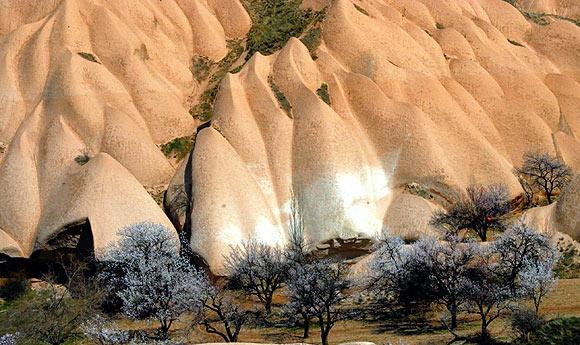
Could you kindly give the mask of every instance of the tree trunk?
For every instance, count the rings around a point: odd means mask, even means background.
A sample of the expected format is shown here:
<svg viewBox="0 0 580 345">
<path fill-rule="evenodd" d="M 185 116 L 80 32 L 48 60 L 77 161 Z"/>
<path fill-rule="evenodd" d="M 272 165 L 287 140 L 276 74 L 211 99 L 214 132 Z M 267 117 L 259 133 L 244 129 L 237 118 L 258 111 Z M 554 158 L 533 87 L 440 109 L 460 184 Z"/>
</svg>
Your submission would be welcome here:
<svg viewBox="0 0 580 345">
<path fill-rule="evenodd" d="M 164 340 L 168 339 L 168 337 L 169 327 L 164 323 L 162 323 L 160 328 L 159 330 L 159 334 L 162 340 Z"/>
<path fill-rule="evenodd" d="M 486 317 L 484 316 L 482 316 L 481 333 L 481 340 L 482 344 L 487 344 L 488 339 L 487 322 Z"/>
<path fill-rule="evenodd" d="M 319 315 L 318 318 L 318 322 L 320 327 L 321 335 L 321 344 L 324 345 L 328 345 L 328 337 L 329 329 L 327 328 L 325 323 L 323 317 Z"/>
<path fill-rule="evenodd" d="M 457 327 L 457 308 L 456 306 L 452 306 L 450 309 L 451 317 L 451 330 L 455 330 Z"/>
<path fill-rule="evenodd" d="M 303 313 L 302 315 L 303 317 L 303 330 L 304 330 L 303 334 L 303 338 L 305 339 L 309 337 L 309 333 L 310 321 L 308 315 Z"/>
<path fill-rule="evenodd" d="M 487 226 L 484 225 L 481 230 L 480 237 L 480 238 L 482 242 L 486 242 L 487 240 Z"/>
<path fill-rule="evenodd" d="M 546 191 L 546 194 L 548 205 L 552 203 L 551 194 L 551 192 Z"/>
<path fill-rule="evenodd" d="M 322 331 L 321 332 L 321 341 L 322 345 L 328 345 L 328 331 L 326 330 Z"/>
<path fill-rule="evenodd" d="M 270 315 L 271 313 L 272 297 L 266 298 L 265 307 L 265 311 L 266 315 Z"/>
</svg>

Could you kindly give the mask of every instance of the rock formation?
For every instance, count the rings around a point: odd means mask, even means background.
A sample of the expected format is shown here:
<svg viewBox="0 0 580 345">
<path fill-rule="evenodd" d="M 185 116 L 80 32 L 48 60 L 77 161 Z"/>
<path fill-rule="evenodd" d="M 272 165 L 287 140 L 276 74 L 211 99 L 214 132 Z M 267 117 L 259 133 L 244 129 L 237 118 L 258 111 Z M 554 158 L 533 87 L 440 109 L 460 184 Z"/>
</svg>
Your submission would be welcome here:
<svg viewBox="0 0 580 345">
<path fill-rule="evenodd" d="M 514 197 L 522 191 L 511 171 L 528 149 L 557 154 L 577 171 L 580 167 L 580 27 L 569 20 L 550 16 L 542 26 L 504 0 L 307 0 L 302 5 L 326 9 L 321 42 L 314 57 L 300 40 L 292 37 L 279 52 L 266 56 L 256 52 L 237 73 L 230 73 L 220 82 L 212 122 L 198 132 L 192 153 L 176 169 L 156 146 L 175 138 L 192 135 L 199 124 L 188 114 L 189 103 L 203 91 L 188 69 L 194 54 L 217 61 L 227 54 L 226 40 L 244 36 L 250 27 L 250 18 L 238 0 L 146 1 L 139 7 L 128 1 L 53 0 L 43 2 L 25 1 L 1 8 L 0 35 L 0 141 L 8 144 L 0 168 L 0 251 L 26 256 L 54 230 L 78 217 L 89 217 L 98 248 L 113 239 L 117 228 L 145 218 L 166 224 L 170 221 L 156 207 L 143 188 L 171 182 L 165 199 L 168 208 L 179 192 L 191 198 L 188 215 L 173 215 L 173 224 L 191 229 L 191 247 L 218 271 L 228 247 L 250 237 L 272 244 L 286 243 L 291 192 L 299 197 L 309 242 L 319 243 L 335 238 L 371 237 L 385 225 L 409 238 L 431 232 L 427 220 L 433 210 L 451 202 L 458 192 L 471 183 L 505 183 Z M 520 2 L 524 9 L 575 17 L 579 10 L 572 0 Z M 558 231 L 574 234 L 578 220 L 558 221 Z M 82 166 L 74 159 L 85 154 L 91 161 Z M 568 206 L 579 200 L 574 193 Z"/>
<path fill-rule="evenodd" d="M 250 25 L 249 17 L 237 0 L 203 1 L 145 1 L 136 6 L 134 1 L 92 1 L 87 0 L 31 1 L 25 0 L 2 5 L 0 11 L 0 141 L 9 144 L 1 158 L 0 175 L 0 251 L 26 257 L 58 228 L 76 218 L 88 217 L 93 229 L 97 249 L 113 240 L 118 228 L 146 219 L 172 225 L 143 187 L 167 183 L 174 173 L 174 169 L 156 144 L 162 144 L 173 138 L 191 134 L 197 125 L 188 112 L 187 98 L 198 89 L 190 71 L 191 56 L 195 53 L 219 59 L 227 53 L 226 39 L 245 35 Z"/>
</svg>

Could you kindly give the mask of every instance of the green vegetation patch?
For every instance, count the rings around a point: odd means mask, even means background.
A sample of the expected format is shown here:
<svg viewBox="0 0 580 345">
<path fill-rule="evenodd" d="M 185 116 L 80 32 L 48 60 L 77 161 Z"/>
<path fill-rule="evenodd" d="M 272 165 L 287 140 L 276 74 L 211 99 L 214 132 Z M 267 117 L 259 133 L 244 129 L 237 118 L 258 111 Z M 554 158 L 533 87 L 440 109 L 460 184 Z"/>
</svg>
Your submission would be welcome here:
<svg viewBox="0 0 580 345">
<path fill-rule="evenodd" d="M 100 62 L 98 62 L 96 58 L 93 54 L 85 52 L 78 52 L 78 55 L 87 60 L 92 62 L 100 64 Z"/>
<path fill-rule="evenodd" d="M 561 256 L 554 268 L 554 272 L 558 278 L 563 279 L 572 279 L 580 277 L 580 262 L 579 258 L 580 254 L 576 248 L 570 243 L 567 247 L 561 250 Z"/>
<path fill-rule="evenodd" d="M 192 65 L 190 69 L 195 79 L 199 82 L 205 80 L 209 77 L 212 66 L 214 62 L 207 57 L 203 56 L 194 56 L 192 59 Z"/>
<path fill-rule="evenodd" d="M 410 194 L 420 197 L 424 199 L 430 200 L 435 199 L 433 195 L 426 186 L 420 184 L 415 182 L 412 182 L 405 185 L 405 190 Z"/>
<path fill-rule="evenodd" d="M 580 317 L 567 317 L 563 318 L 559 318 L 549 321 L 538 329 L 530 334 L 528 344 L 533 345 L 557 345 L 580 344 Z"/>
<path fill-rule="evenodd" d="M 235 74 L 239 73 L 243 67 L 243 65 L 240 65 L 236 67 L 231 70 L 230 69 L 230 73 Z"/>
<path fill-rule="evenodd" d="M 268 77 L 268 81 L 272 91 L 277 99 L 280 106 L 290 117 L 291 115 L 292 107 L 290 103 L 284 94 L 274 82 L 272 77 Z"/>
<path fill-rule="evenodd" d="M 301 39 L 302 43 L 307 47 L 309 51 L 311 56 L 314 60 L 317 59 L 316 53 L 315 53 L 319 46 L 321 42 L 322 30 L 320 27 L 313 27 L 307 31 L 305 35 Z"/>
<path fill-rule="evenodd" d="M 192 136 L 182 137 L 176 138 L 165 144 L 161 145 L 161 149 L 165 156 L 169 158 L 173 157 L 179 160 L 183 159 L 190 152 L 193 147 L 194 139 Z"/>
<path fill-rule="evenodd" d="M 325 11 L 314 11 L 310 9 L 305 9 L 299 8 L 303 0 L 244 0 L 243 3 L 251 17 L 253 24 L 248 34 L 247 41 L 248 54 L 246 59 L 249 59 L 254 53 L 259 52 L 265 55 L 269 55 L 282 48 L 287 41 L 292 37 L 300 37 L 306 30 L 309 26 L 322 21 L 325 15 Z"/>
<path fill-rule="evenodd" d="M 195 78 L 199 81 L 209 79 L 206 89 L 201 95 L 197 104 L 190 109 L 190 114 L 195 118 L 201 121 L 208 121 L 213 115 L 213 111 L 216 97 L 219 90 L 220 83 L 227 74 L 234 64 L 240 57 L 244 51 L 242 40 L 238 39 L 228 41 L 228 46 L 229 50 L 227 55 L 216 64 L 212 63 L 209 59 L 201 57 L 201 59 L 194 59 L 192 66 L 192 72 Z"/>
<path fill-rule="evenodd" d="M 322 100 L 330 106 L 331 105 L 331 101 L 328 89 L 328 85 L 326 83 L 322 83 L 320 88 L 317 90 L 317 94 L 321 99 Z"/>
<path fill-rule="evenodd" d="M 75 162 L 81 166 L 85 165 L 86 164 L 90 161 L 91 157 L 88 151 L 86 150 L 82 150 L 80 154 L 75 157 Z"/>
<path fill-rule="evenodd" d="M 517 0 L 503 0 L 510 4 L 520 11 L 524 17 L 530 20 L 539 25 L 546 25 L 550 24 L 549 18 L 553 18 L 568 21 L 580 27 L 580 19 L 577 19 L 549 13 L 533 12 L 527 10 L 520 5 Z"/>
</svg>

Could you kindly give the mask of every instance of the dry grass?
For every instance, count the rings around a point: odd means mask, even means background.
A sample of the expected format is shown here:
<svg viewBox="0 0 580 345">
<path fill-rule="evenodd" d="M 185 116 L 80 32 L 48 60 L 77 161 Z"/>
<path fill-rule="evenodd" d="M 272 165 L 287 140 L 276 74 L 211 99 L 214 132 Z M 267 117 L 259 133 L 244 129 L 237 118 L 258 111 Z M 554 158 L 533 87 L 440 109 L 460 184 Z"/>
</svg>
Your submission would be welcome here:
<svg viewBox="0 0 580 345">
<path fill-rule="evenodd" d="M 445 344 L 454 339 L 449 333 L 441 328 L 435 313 L 425 322 L 413 321 L 397 322 L 392 320 L 374 321 L 366 321 L 360 320 L 339 322 L 333 329 L 330 336 L 331 344 L 356 341 L 369 341 L 378 344 L 392 343 L 397 345 L 401 341 L 406 344 L 413 345 Z M 549 318 L 561 316 L 580 316 L 580 279 L 561 279 L 555 289 L 544 301 L 541 312 Z M 254 327 L 243 328 L 239 338 L 239 342 L 272 343 L 294 343 L 303 342 L 316 344 L 320 342 L 318 327 L 314 323 L 311 327 L 311 336 L 307 339 L 301 338 L 302 332 L 301 328 L 269 327 L 262 328 Z M 188 326 L 188 322 L 185 320 L 175 325 L 173 332 L 176 338 L 185 337 L 192 344 L 211 342 L 224 342 L 220 337 L 208 334 L 199 326 L 194 327 Z M 507 315 L 491 324 L 490 331 L 496 340 L 509 341 L 512 336 Z M 476 334 L 479 329 L 479 323 L 477 317 L 470 315 L 462 315 L 458 332 L 461 336 L 468 336 Z M 125 320 L 120 322 L 124 328 L 141 328 L 148 327 L 143 323 L 135 324 Z M 280 295 L 274 300 L 279 307 L 285 301 Z M 251 306 L 247 300 L 243 302 L 246 307 Z"/>
</svg>

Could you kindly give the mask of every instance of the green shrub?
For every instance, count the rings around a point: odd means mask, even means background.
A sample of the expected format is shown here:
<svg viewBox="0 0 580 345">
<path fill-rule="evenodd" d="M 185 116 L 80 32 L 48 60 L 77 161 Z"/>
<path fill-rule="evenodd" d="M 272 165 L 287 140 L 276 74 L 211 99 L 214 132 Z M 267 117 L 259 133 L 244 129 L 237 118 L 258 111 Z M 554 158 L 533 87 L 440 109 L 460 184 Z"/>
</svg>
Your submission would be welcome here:
<svg viewBox="0 0 580 345">
<path fill-rule="evenodd" d="M 241 39 L 236 39 L 228 41 L 228 46 L 229 50 L 227 55 L 223 59 L 219 61 L 213 73 L 208 73 L 209 81 L 206 90 L 201 95 L 197 104 L 190 109 L 190 114 L 195 118 L 205 122 L 209 120 L 213 115 L 213 110 L 219 86 L 222 80 L 227 74 L 232 66 L 240 57 L 244 50 Z M 207 75 L 204 79 L 208 79 Z"/>
<path fill-rule="evenodd" d="M 531 332 L 529 336 L 529 345 L 561 345 L 580 344 L 580 317 L 566 317 L 564 318 L 559 318 L 551 320 L 536 330 Z"/>
<path fill-rule="evenodd" d="M 75 162 L 81 166 L 85 165 L 86 164 L 90 161 L 91 158 L 88 151 L 86 150 L 82 150 L 80 154 L 75 157 Z"/>
<path fill-rule="evenodd" d="M 405 186 L 405 190 L 409 193 L 413 195 L 415 195 L 424 199 L 430 200 L 434 199 L 434 197 L 426 186 L 420 184 L 415 182 L 414 182 L 406 184 Z"/>
<path fill-rule="evenodd" d="M 315 53 L 319 46 L 321 42 L 321 38 L 322 30 L 319 26 L 308 30 L 305 35 L 301 39 L 302 43 L 307 47 L 313 59 L 318 59 Z"/>
<path fill-rule="evenodd" d="M 78 52 L 78 55 L 87 60 L 92 62 L 100 64 L 100 62 L 98 62 L 96 58 L 93 54 L 84 52 Z"/>
<path fill-rule="evenodd" d="M 70 344 L 79 339 L 80 325 L 93 316 L 102 301 L 102 293 L 95 279 L 89 278 L 86 270 L 87 266 L 79 263 L 77 266 L 63 267 L 63 277 L 67 277 L 68 281 L 61 284 L 56 283 L 56 274 L 52 273 L 44 277 L 44 281 L 33 289 L 28 289 L 26 293 L 11 303 L 9 307 L 0 313 L 0 333 L 19 333 L 18 345 L 47 345 Z"/>
<path fill-rule="evenodd" d="M 522 307 L 516 307 L 511 314 L 510 321 L 512 330 L 518 335 L 519 339 L 527 339 L 529 334 L 534 331 L 540 328 L 544 323 L 545 325 L 545 320 L 541 316 L 537 315 L 535 311 L 531 309 Z"/>
<path fill-rule="evenodd" d="M 273 78 L 269 77 L 268 80 L 269 83 L 272 91 L 277 99 L 280 106 L 290 117 L 291 115 L 292 106 L 284 94 L 275 83 L 274 84 Z"/>
<path fill-rule="evenodd" d="M 30 286 L 29 280 L 23 279 L 7 279 L 0 287 L 0 298 L 1 298 L 7 301 L 11 301 L 16 299 L 23 295 L 27 291 Z"/>
<path fill-rule="evenodd" d="M 211 68 L 213 64 L 212 60 L 204 56 L 194 56 L 192 59 L 192 65 L 190 69 L 195 79 L 199 82 L 206 80 L 209 76 Z"/>
<path fill-rule="evenodd" d="M 301 9 L 300 6 L 303 0 L 245 0 L 243 3 L 250 14 L 253 24 L 248 34 L 247 41 L 248 54 L 246 59 L 249 59 L 254 53 L 259 52 L 265 55 L 271 54 L 282 47 L 292 37 L 299 37 L 310 25 L 322 20 L 324 16 L 324 11 L 313 11 L 310 9 Z"/>
<path fill-rule="evenodd" d="M 229 73 L 236 74 L 240 72 L 243 67 L 243 65 L 240 65 L 231 70 L 230 71 Z"/>
<path fill-rule="evenodd" d="M 331 105 L 330 94 L 329 96 L 328 86 L 326 83 L 322 83 L 320 88 L 317 90 L 317 94 L 320 98 L 322 100 L 330 106 Z"/>
<path fill-rule="evenodd" d="M 182 137 L 176 138 L 169 142 L 165 144 L 161 145 L 161 150 L 167 157 L 171 157 L 176 158 L 179 160 L 183 159 L 190 152 L 193 147 L 193 141 L 194 143 L 193 137 L 189 136 L 185 136 L 187 137 Z"/>
<path fill-rule="evenodd" d="M 554 268 L 554 272 L 558 278 L 563 279 L 572 279 L 580 277 L 580 264 L 578 261 L 578 257 L 580 254 L 576 248 L 570 243 L 567 247 L 561 250 L 561 255 L 560 259 L 556 264 Z"/>
</svg>

